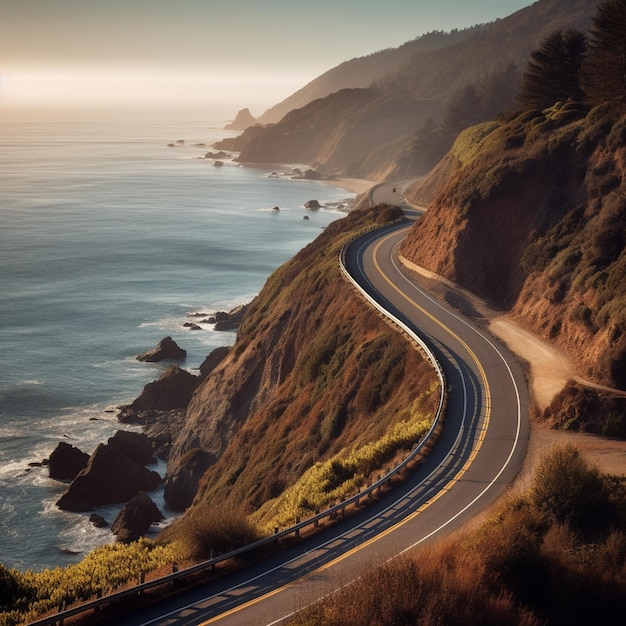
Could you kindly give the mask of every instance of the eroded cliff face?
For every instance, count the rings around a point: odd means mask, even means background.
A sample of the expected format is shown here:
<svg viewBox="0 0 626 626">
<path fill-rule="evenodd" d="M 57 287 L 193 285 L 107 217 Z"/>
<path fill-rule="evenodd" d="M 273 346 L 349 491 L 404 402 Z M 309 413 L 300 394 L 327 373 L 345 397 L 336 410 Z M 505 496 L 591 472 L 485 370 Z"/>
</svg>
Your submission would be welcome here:
<svg viewBox="0 0 626 626">
<path fill-rule="evenodd" d="M 363 226 L 391 221 L 402 215 L 397 208 L 379 208 L 354 212 L 327 227 L 323 234 L 277 271 L 268 280 L 258 297 L 250 305 L 231 351 L 196 391 L 188 408 L 185 423 L 174 443 L 167 473 L 172 478 L 189 458 L 198 458 L 198 451 L 210 458 L 211 466 L 204 474 L 194 503 L 210 502 L 212 506 L 228 506 L 250 513 L 285 489 L 316 461 L 329 458 L 340 450 L 379 439 L 390 426 L 421 411 L 432 416 L 438 400 L 437 381 L 434 371 L 414 347 L 361 300 L 339 272 L 338 255 L 341 245 Z"/>
<path fill-rule="evenodd" d="M 291 111 L 280 122 L 262 127 L 251 127 L 237 138 L 225 139 L 214 146 L 218 148 L 240 152 L 237 160 L 250 163 L 303 163 L 316 165 L 327 171 L 373 179 L 381 165 L 375 164 L 363 169 L 360 165 L 367 155 L 380 146 L 416 132 L 429 117 L 437 114 L 441 104 L 432 100 L 420 100 L 404 94 L 388 94 L 372 88 L 343 89 L 324 98 L 313 101 L 302 108 Z"/>
<path fill-rule="evenodd" d="M 497 305 L 514 313 L 538 332 L 560 344 L 576 358 L 591 378 L 626 389 L 626 162 L 626 107 L 623 102 L 613 101 L 588 111 L 576 105 L 558 105 L 543 112 L 531 111 L 469 129 L 460 136 L 445 163 L 446 175 L 434 186 L 432 180 L 412 190 L 413 198 L 423 201 L 425 194 L 433 200 L 429 210 L 405 241 L 401 251 L 405 257 L 464 286 Z"/>
</svg>

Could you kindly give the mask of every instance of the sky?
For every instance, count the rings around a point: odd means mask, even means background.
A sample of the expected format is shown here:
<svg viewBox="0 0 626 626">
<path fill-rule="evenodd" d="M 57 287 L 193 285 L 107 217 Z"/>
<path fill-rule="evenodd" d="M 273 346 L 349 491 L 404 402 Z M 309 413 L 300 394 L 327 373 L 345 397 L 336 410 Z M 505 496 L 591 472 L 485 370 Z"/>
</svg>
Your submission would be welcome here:
<svg viewBox="0 0 626 626">
<path fill-rule="evenodd" d="M 49 106 L 71 104 L 78 106 L 184 106 L 194 104 L 235 111 L 247 106 L 257 116 L 327 70 L 346 60 L 402 44 L 432 30 L 449 30 L 500 19 L 534 2 L 527 0 L 99 0 L 0 0 L 0 106 Z"/>
</svg>

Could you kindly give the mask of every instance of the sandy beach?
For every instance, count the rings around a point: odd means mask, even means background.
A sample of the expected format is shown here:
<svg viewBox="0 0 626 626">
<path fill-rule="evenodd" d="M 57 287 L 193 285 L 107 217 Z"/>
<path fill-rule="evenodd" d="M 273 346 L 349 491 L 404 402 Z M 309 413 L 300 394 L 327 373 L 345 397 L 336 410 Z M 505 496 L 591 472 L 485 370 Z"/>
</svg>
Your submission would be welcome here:
<svg viewBox="0 0 626 626">
<path fill-rule="evenodd" d="M 338 178 L 331 180 L 325 180 L 319 181 L 324 184 L 346 190 L 353 193 L 360 194 L 368 191 L 372 187 L 378 183 L 374 181 L 364 179 L 352 178 Z"/>
</svg>

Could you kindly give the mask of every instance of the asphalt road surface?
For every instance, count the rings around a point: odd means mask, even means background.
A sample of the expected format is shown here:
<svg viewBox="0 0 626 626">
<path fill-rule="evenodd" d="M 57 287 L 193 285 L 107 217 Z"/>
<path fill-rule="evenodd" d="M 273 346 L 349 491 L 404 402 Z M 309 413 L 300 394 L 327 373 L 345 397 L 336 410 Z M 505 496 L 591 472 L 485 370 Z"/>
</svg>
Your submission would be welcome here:
<svg viewBox="0 0 626 626">
<path fill-rule="evenodd" d="M 396 248 L 412 224 L 408 221 L 362 237 L 350 247 L 346 262 L 350 272 L 369 293 L 429 343 L 446 373 L 448 396 L 444 427 L 432 451 L 410 476 L 378 500 L 329 529 L 259 563 L 210 584 L 144 610 L 119 622 L 130 625 L 276 625 L 303 607 L 344 586 L 374 566 L 454 530 L 494 502 L 507 489 L 521 467 L 528 439 L 528 396 L 523 372 L 515 358 L 492 338 L 463 317 L 416 287 L 403 273 L 396 257 Z"/>
</svg>

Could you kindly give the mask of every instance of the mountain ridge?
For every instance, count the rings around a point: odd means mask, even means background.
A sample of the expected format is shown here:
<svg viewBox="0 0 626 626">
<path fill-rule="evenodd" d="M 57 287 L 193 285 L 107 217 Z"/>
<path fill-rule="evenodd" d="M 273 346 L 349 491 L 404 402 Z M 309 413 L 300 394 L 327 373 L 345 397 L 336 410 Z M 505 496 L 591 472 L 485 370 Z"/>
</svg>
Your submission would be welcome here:
<svg viewBox="0 0 626 626">
<path fill-rule="evenodd" d="M 277 123 L 289 112 L 307 105 L 314 100 L 325 97 L 341 89 L 370 87 L 376 81 L 381 79 L 415 55 L 428 50 L 435 50 L 470 36 L 474 32 L 483 26 L 477 25 L 464 29 L 456 29 L 448 33 L 441 31 L 432 31 L 405 43 L 398 47 L 386 49 L 346 61 L 328 70 L 282 101 L 269 108 L 256 120 L 260 123 L 265 124 Z"/>
<path fill-rule="evenodd" d="M 353 98 L 347 102 L 335 92 L 308 102 L 284 115 L 278 122 L 245 131 L 239 137 L 222 141 L 218 147 L 239 152 L 239 162 L 283 163 L 296 162 L 316 166 L 335 175 L 358 177 L 375 180 L 400 179 L 427 172 L 448 150 L 456 133 L 471 124 L 490 119 L 512 107 L 515 94 L 510 86 L 515 69 L 520 70 L 539 41 L 553 29 L 587 28 L 599 0 L 541 0 L 505 18 L 481 27 L 449 45 L 412 54 L 404 64 L 366 86 L 350 87 Z M 434 157 L 426 159 L 421 155 L 426 146 L 438 143 L 431 137 L 423 137 L 428 122 L 445 125 L 451 106 L 466 95 L 464 91 L 469 85 L 478 90 L 482 103 L 475 103 L 477 119 L 461 120 L 458 129 L 448 123 L 450 139 L 445 139 Z M 413 109 L 402 128 L 393 123 L 394 107 L 407 98 L 413 101 Z M 465 101 L 457 109 L 458 115 L 473 109 Z M 303 135 L 302 130 L 304 123 L 310 133 Z M 316 149 L 307 144 L 313 139 Z M 365 142 L 367 136 L 377 140 Z M 355 96 L 360 92 L 360 104 Z M 441 142 L 441 132 L 435 138 Z"/>
</svg>

